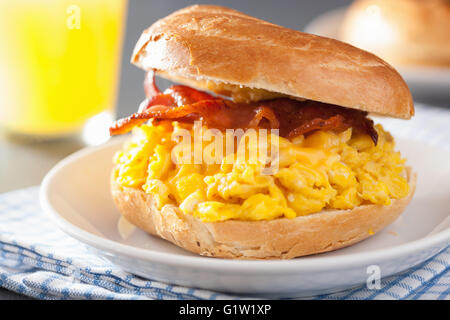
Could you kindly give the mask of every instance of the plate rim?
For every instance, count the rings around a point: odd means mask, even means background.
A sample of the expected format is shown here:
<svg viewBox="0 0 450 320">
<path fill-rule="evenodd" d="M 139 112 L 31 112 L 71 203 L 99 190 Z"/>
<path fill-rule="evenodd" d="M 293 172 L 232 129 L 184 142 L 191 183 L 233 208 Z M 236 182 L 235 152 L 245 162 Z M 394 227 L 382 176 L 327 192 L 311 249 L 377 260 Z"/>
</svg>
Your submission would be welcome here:
<svg viewBox="0 0 450 320">
<path fill-rule="evenodd" d="M 345 268 L 384 262 L 388 260 L 398 259 L 404 256 L 424 251 L 425 249 L 435 247 L 441 244 L 440 251 L 450 245 L 450 227 L 435 234 L 385 249 L 378 249 L 368 252 L 351 253 L 339 256 L 307 256 L 289 260 L 236 260 L 206 257 L 202 256 L 185 256 L 172 253 L 155 251 L 151 249 L 140 248 L 125 244 L 93 234 L 71 223 L 60 215 L 51 204 L 49 191 L 53 178 L 68 165 L 87 155 L 120 145 L 128 136 L 123 137 L 116 138 L 102 145 L 87 147 L 73 153 L 56 164 L 46 175 L 41 184 L 39 192 L 39 198 L 42 209 L 61 230 L 72 237 L 95 248 L 111 253 L 123 255 L 132 258 L 141 259 L 151 262 L 174 266 L 190 267 L 202 270 L 208 270 L 213 269 L 223 271 L 238 271 L 242 273 L 293 273 L 313 271 L 315 272 L 328 271 L 332 265 L 334 272 L 339 268 Z M 408 138 L 400 138 L 398 139 L 413 141 L 419 144 L 425 144 L 420 141 Z M 426 145 L 432 148 L 438 147 L 426 144 Z"/>
</svg>

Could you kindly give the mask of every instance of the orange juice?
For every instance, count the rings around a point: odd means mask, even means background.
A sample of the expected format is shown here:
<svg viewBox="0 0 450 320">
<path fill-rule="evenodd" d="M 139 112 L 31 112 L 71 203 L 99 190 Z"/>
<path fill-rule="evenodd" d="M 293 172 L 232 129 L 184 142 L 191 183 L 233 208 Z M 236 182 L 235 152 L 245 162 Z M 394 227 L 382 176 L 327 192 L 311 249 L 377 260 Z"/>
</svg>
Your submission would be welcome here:
<svg viewBox="0 0 450 320">
<path fill-rule="evenodd" d="M 2 48 L 0 52 L 0 126 L 10 131 L 34 136 L 51 137 L 73 134 L 81 130 L 88 119 L 103 112 L 113 112 L 115 105 L 123 31 L 126 13 L 126 0 L 16 0 L 12 1 L 0 1 L 0 39 Z"/>
</svg>

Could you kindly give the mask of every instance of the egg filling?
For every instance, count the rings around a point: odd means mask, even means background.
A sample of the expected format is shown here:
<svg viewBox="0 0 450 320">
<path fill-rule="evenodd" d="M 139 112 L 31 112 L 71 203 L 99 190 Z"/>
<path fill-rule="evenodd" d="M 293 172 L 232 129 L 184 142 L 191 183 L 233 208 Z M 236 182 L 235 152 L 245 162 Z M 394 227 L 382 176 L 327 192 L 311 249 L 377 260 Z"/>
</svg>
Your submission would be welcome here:
<svg viewBox="0 0 450 320">
<path fill-rule="evenodd" d="M 176 149 L 179 145 L 173 135 L 182 129 L 193 132 L 193 124 L 165 121 L 150 121 L 133 129 L 133 136 L 116 155 L 114 160 L 116 167 L 114 179 L 123 187 L 137 188 L 152 195 L 159 209 L 168 204 L 176 205 L 186 214 L 192 215 L 204 222 L 216 222 L 230 219 L 241 220 L 267 220 L 284 217 L 291 218 L 315 213 L 327 209 L 350 209 L 362 205 L 370 204 L 389 205 L 393 199 L 406 197 L 410 191 L 405 172 L 405 161 L 395 149 L 392 136 L 379 125 L 374 126 L 379 136 L 376 146 L 368 134 L 352 132 L 352 127 L 340 133 L 332 131 L 317 131 L 306 136 L 302 135 L 292 139 L 269 135 L 269 139 L 278 138 L 278 155 L 277 170 L 270 174 L 262 173 L 267 164 L 251 161 L 236 154 L 240 144 L 244 144 L 245 150 L 250 151 L 252 144 L 245 139 L 241 139 L 237 148 L 227 154 L 217 163 L 189 163 L 189 161 L 172 161 L 181 155 Z M 211 144 L 218 141 L 203 143 L 200 150 L 204 153 L 211 152 Z"/>
</svg>

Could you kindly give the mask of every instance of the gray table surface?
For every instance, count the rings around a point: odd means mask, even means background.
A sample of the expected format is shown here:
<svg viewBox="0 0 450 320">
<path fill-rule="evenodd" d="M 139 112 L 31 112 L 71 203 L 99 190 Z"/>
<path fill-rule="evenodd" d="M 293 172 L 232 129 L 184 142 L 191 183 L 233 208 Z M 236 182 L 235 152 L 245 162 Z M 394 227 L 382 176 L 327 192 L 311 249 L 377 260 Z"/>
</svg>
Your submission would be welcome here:
<svg viewBox="0 0 450 320">
<path fill-rule="evenodd" d="M 51 167 L 63 158 L 84 146 L 81 140 L 77 138 L 44 142 L 25 140 L 0 132 L 0 193 L 35 185 L 39 185 L 42 179 Z M 164 16 L 177 9 L 193 3 L 200 3 L 204 1 L 179 0 L 175 1 L 159 0 L 150 1 L 138 0 L 130 0 L 128 13 L 127 28 L 124 43 L 121 80 L 120 85 L 117 112 L 119 117 L 135 112 L 139 103 L 143 97 L 142 83 L 144 75 L 142 71 L 129 64 L 129 57 L 136 41 L 142 30 L 159 18 Z M 205 3 L 222 4 L 287 27 L 302 30 L 309 21 L 319 14 L 334 8 L 349 4 L 352 0 L 328 0 L 324 1 L 294 0 L 279 0 L 275 1 L 265 0 L 210 0 Z M 27 298 L 4 289 L 0 288 L 0 300 L 23 299 Z M 444 100 L 448 107 L 448 100 Z"/>
<path fill-rule="evenodd" d="M 58 141 L 47 142 L 27 140 L 9 135 L 4 132 L 0 132 L 0 193 L 6 192 L 17 189 L 37 185 L 39 185 L 48 170 L 61 159 L 84 146 L 80 139 L 75 138 Z M 17 299 L 26 299 L 26 297 L 16 294 L 4 289 L 0 288 L 0 300 L 4 299 L 8 300 Z"/>
</svg>

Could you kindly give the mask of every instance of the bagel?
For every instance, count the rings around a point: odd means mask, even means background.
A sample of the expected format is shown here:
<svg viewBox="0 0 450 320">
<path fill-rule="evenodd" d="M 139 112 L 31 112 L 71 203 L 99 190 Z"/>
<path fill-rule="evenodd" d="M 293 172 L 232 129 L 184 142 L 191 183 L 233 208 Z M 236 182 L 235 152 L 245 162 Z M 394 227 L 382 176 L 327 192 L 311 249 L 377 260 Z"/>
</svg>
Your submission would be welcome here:
<svg viewBox="0 0 450 320">
<path fill-rule="evenodd" d="M 360 206 L 350 210 L 329 210 L 292 219 L 284 218 L 256 221 L 245 221 L 229 220 L 221 222 L 205 223 L 191 215 L 185 215 L 176 205 L 166 205 L 159 211 L 152 195 L 138 189 L 124 187 L 116 182 L 117 169 L 112 172 L 111 185 L 111 190 L 114 201 L 124 218 L 132 224 L 152 235 L 160 237 L 180 247 L 203 256 L 237 259 L 289 259 L 297 257 L 330 251 L 349 246 L 371 236 L 393 222 L 399 217 L 411 200 L 415 190 L 416 180 L 416 175 L 408 169 L 408 180 L 412 190 L 407 197 L 393 201 L 390 206 L 374 205 Z"/>
<path fill-rule="evenodd" d="M 164 239 L 182 248 L 204 256 L 235 259 L 287 259 L 334 250 L 354 244 L 376 233 L 397 219 L 412 199 L 416 183 L 416 175 L 395 150 L 393 137 L 368 118 L 369 113 L 406 119 L 414 116 L 414 106 L 410 91 L 399 73 L 379 57 L 345 43 L 281 27 L 227 8 L 208 5 L 195 5 L 178 11 L 156 22 L 143 32 L 134 50 L 131 62 L 149 73 L 145 82 L 147 98 L 136 113 L 127 118 L 119 120 L 111 127 L 111 134 L 121 134 L 133 130 L 133 137 L 116 156 L 115 165 L 111 177 L 111 190 L 116 206 L 127 221 L 150 234 Z M 194 120 L 202 120 L 205 128 L 220 128 L 219 133 L 229 129 L 268 128 L 277 130 L 280 143 L 279 173 L 263 176 L 261 167 L 252 166 L 245 162 L 230 167 L 223 161 L 214 166 L 183 164 L 169 160 L 174 150 L 173 134 L 179 131 L 196 132 Z M 153 74 L 181 83 L 161 93 L 153 81 Z"/>
</svg>

